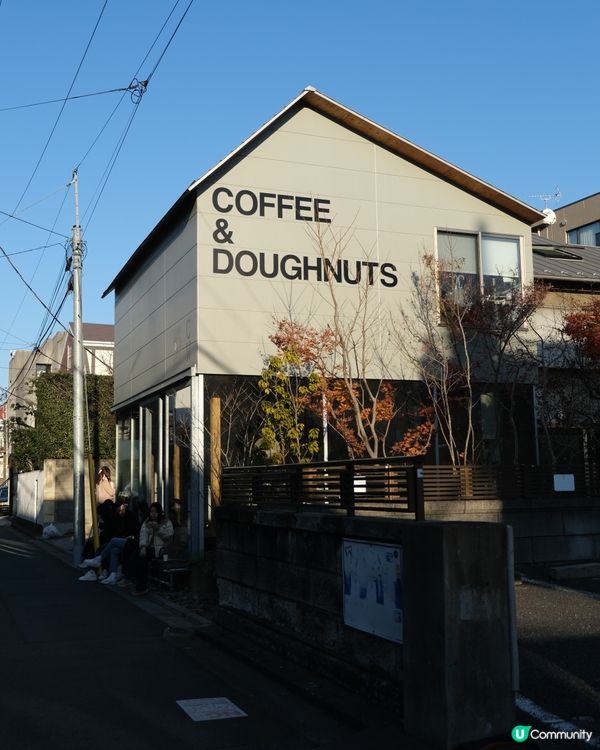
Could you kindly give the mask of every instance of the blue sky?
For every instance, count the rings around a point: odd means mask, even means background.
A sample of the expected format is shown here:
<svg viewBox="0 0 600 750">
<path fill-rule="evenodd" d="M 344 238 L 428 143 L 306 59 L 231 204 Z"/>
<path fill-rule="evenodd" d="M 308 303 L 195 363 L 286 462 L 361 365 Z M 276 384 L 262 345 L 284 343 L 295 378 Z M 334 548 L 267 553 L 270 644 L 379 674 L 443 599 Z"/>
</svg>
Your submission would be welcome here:
<svg viewBox="0 0 600 750">
<path fill-rule="evenodd" d="M 40 229 L 0 214 L 0 244 L 34 291 L 52 310 L 63 296 L 66 284 L 64 243 L 74 222 L 73 193 L 66 188 L 73 168 L 79 165 L 80 218 L 87 246 L 83 275 L 84 319 L 90 322 L 113 322 L 113 297 L 101 301 L 101 294 L 137 246 L 189 184 L 224 157 L 308 85 L 539 209 L 545 206 L 535 195 L 562 192 L 558 206 L 599 191 L 597 30 L 600 20 L 600 4 L 596 0 L 475 2 L 322 0 L 288 3 L 272 0 L 230 0 L 225 4 L 195 0 L 163 57 L 159 59 L 190 0 L 107 0 L 95 0 L 0 0 L 0 210 L 44 228 Z M 1 256 L 2 304 L 0 311 L 0 386 L 7 384 L 9 351 L 34 345 L 45 325 L 46 310 Z M 17 109 L 5 109 L 65 97 L 73 81 L 72 97 L 129 86 L 135 74 L 142 81 L 154 71 L 147 90 L 137 108 L 127 94 L 111 93 L 68 101 L 57 121 L 63 103 Z M 105 184 L 106 174 L 131 115 L 135 115 Z M 72 317 L 72 300 L 69 296 L 58 319 L 66 326 Z M 175 4 L 176 8 L 145 62 L 141 64 Z M 98 26 L 82 64 L 82 58 L 99 18 Z"/>
</svg>

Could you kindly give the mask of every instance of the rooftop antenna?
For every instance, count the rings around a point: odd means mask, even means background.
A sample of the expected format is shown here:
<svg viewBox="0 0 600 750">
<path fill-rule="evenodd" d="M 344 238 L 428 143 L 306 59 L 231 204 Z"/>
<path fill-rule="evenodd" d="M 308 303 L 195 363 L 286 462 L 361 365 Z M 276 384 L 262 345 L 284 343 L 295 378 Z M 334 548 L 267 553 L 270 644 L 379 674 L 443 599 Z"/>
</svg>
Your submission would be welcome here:
<svg viewBox="0 0 600 750">
<path fill-rule="evenodd" d="M 540 194 L 527 196 L 530 198 L 536 198 L 542 200 L 544 203 L 544 209 L 548 209 L 548 203 L 551 201 L 557 201 L 561 198 L 562 194 L 557 185 L 553 194 Z"/>
<path fill-rule="evenodd" d="M 554 211 L 548 207 L 548 202 L 553 201 L 558 201 L 561 196 L 560 190 L 556 186 L 554 194 L 531 195 L 530 198 L 537 198 L 544 201 L 544 208 L 542 212 L 544 215 L 544 219 L 532 225 L 531 229 L 535 230 L 539 233 L 541 228 L 546 228 L 555 224 L 557 220 L 557 217 Z"/>
</svg>

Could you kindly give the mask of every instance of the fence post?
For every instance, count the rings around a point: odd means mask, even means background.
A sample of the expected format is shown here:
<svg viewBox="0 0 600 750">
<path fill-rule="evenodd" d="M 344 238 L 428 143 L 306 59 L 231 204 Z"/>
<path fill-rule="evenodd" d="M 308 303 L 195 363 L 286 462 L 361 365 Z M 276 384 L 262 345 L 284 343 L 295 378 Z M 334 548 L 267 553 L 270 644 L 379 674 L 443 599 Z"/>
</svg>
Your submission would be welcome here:
<svg viewBox="0 0 600 750">
<path fill-rule="evenodd" d="M 415 519 L 418 521 L 425 521 L 424 492 L 424 466 L 421 464 L 414 467 L 415 473 L 415 488 L 416 498 Z"/>
<path fill-rule="evenodd" d="M 290 503 L 295 506 L 296 513 L 300 513 L 302 509 L 302 464 L 296 464 L 293 468 L 290 475 Z"/>
<path fill-rule="evenodd" d="M 422 465 L 418 464 L 414 464 L 405 468 L 407 481 L 407 499 L 409 511 L 414 512 L 416 521 L 423 521 L 425 517 L 424 506 L 424 469 Z"/>
<path fill-rule="evenodd" d="M 342 507 L 345 507 L 348 516 L 355 516 L 354 468 L 352 463 L 347 463 L 340 475 L 340 491 Z"/>
</svg>

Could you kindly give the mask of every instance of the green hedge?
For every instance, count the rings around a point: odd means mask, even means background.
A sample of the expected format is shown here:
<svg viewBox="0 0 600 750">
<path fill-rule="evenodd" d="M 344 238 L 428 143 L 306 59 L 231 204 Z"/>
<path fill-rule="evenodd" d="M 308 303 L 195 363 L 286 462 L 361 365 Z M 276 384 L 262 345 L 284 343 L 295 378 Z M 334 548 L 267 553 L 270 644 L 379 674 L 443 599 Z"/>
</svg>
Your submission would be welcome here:
<svg viewBox="0 0 600 750">
<path fill-rule="evenodd" d="M 47 373 L 37 377 L 33 384 L 37 405 L 34 412 L 35 427 L 14 426 L 11 432 L 12 444 L 12 457 L 17 469 L 23 471 L 42 468 L 44 460 L 48 458 L 64 459 L 73 458 L 73 374 Z M 95 459 L 113 457 L 115 453 L 115 419 L 111 411 L 114 389 L 112 376 L 86 375 L 86 385 L 89 422 L 85 421 L 85 452 L 90 450 Z"/>
</svg>

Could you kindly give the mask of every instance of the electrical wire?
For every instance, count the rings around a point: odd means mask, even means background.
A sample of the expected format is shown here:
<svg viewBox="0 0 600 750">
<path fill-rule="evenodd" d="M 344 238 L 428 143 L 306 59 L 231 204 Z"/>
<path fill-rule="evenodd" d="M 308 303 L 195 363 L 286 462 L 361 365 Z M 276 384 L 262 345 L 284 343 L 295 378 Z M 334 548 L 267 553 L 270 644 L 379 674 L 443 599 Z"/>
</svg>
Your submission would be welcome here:
<svg viewBox="0 0 600 750">
<path fill-rule="evenodd" d="M 40 250 L 45 250 L 56 246 L 63 247 L 63 243 L 54 243 L 47 245 L 43 245 L 18 251 L 14 251 L 6 254 L 8 257 L 12 257 L 18 255 L 26 254 Z"/>
<path fill-rule="evenodd" d="M 194 1 L 195 0 L 190 0 L 190 1 L 180 20 L 175 28 L 164 49 L 154 67 L 148 77 L 147 81 L 150 82 L 150 81 L 157 69 L 174 38 L 190 8 Z"/>
<path fill-rule="evenodd" d="M 87 219 L 87 224 L 82 234 L 89 229 L 90 223 L 98 205 L 132 124 L 143 95 L 147 89 L 150 80 L 155 73 L 164 56 L 192 5 L 195 0 L 190 0 L 187 6 L 147 79 L 139 83 L 141 87 L 139 98 L 134 103 L 134 109 L 122 133 L 98 185 L 93 193 L 92 198 L 83 216 L 82 223 Z M 181 0 L 176 1 L 134 75 L 133 81 L 136 81 L 141 69 L 148 58 L 178 5 Z"/>
<path fill-rule="evenodd" d="M 80 99 L 93 97 L 113 93 L 117 93 L 131 91 L 135 90 L 136 86 L 132 83 L 127 87 L 122 87 L 84 94 L 69 96 L 62 98 L 20 105 L 5 107 L 0 108 L 0 112 L 4 112 L 36 107 L 55 103 L 72 101 Z"/>
<path fill-rule="evenodd" d="M 152 51 L 180 1 L 176 0 L 175 3 L 149 48 L 134 74 L 131 84 L 124 92 L 97 135 L 83 157 L 79 162 L 76 168 L 77 170 L 85 160 L 101 136 L 124 99 L 126 92 L 133 90 L 138 92 L 137 99 L 132 99 L 134 104 L 138 104 L 147 88 L 148 81 L 138 81 L 139 73 Z M 97 185 L 93 195 L 95 195 L 98 189 Z"/>
<path fill-rule="evenodd" d="M 56 320 L 64 329 L 64 326 L 58 320 L 54 314 L 29 283 L 14 264 L 2 246 L 0 244 L 0 251 L 4 257 L 8 262 L 21 280 L 33 295 L 44 308 L 44 309 L 48 311 L 52 318 Z"/>
<path fill-rule="evenodd" d="M 16 216 L 14 212 L 10 213 L 0 210 L 0 214 L 33 227 L 64 238 L 65 239 L 69 239 L 69 236 L 63 234 L 39 225 Z"/>
<path fill-rule="evenodd" d="M 78 66 L 68 91 L 58 114 L 53 125 L 50 133 L 42 150 L 42 152 L 24 189 L 12 213 L 15 214 L 26 194 L 37 172 L 59 122 L 79 73 L 84 62 L 93 40 L 105 10 L 108 0 L 105 0 L 93 30 L 87 44 Z"/>
<path fill-rule="evenodd" d="M 53 231 L 58 221 L 68 194 L 70 186 L 70 184 L 68 184 L 60 206 L 56 214 L 51 230 L 46 230 L 49 236 L 55 232 Z M 26 298 L 26 294 L 22 298 L 20 303 L 14 313 L 10 326 L 11 331 L 19 315 Z M 45 249 L 44 249 L 35 267 L 30 280 L 33 281 L 38 270 L 45 253 Z M 1 248 L 7 259 L 14 269 L 14 266 L 3 248 Z M 2 346 L 6 340 L 5 336 Z"/>
</svg>

